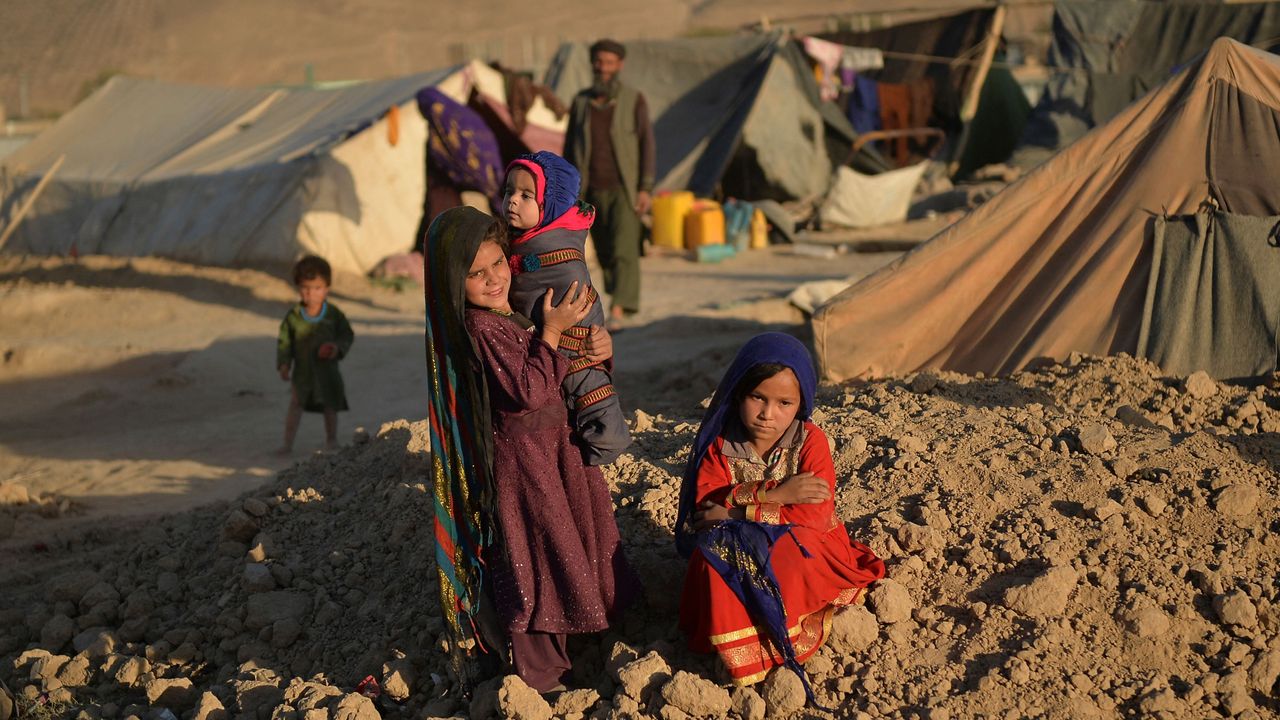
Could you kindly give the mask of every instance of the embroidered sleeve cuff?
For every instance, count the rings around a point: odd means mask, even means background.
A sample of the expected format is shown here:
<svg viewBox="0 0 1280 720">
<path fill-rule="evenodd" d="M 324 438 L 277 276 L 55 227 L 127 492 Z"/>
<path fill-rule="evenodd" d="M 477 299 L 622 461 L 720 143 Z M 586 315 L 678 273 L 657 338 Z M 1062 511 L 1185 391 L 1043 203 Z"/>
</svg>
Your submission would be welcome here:
<svg viewBox="0 0 1280 720">
<path fill-rule="evenodd" d="M 742 483 L 734 486 L 730 494 L 730 500 L 733 505 L 742 506 L 744 507 L 754 505 L 760 502 L 760 493 L 766 487 L 766 483 L 761 481 Z"/>
<path fill-rule="evenodd" d="M 751 517 L 757 522 L 769 524 L 782 524 L 781 511 L 781 505 L 777 503 L 763 503 L 754 507 L 754 513 L 748 517 Z"/>
</svg>

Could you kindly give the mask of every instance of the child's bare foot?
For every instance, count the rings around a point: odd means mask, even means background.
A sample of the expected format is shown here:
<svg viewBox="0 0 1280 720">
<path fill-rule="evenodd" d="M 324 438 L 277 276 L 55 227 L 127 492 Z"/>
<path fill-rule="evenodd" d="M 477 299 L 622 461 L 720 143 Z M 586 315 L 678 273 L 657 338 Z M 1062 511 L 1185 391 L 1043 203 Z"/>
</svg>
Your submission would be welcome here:
<svg viewBox="0 0 1280 720">
<path fill-rule="evenodd" d="M 274 455 L 282 457 L 288 457 L 292 455 L 293 451 L 291 447 L 285 446 L 281 446 L 274 451 Z"/>
<path fill-rule="evenodd" d="M 615 305 L 611 309 L 610 315 L 605 324 L 605 329 L 609 332 L 615 334 L 622 331 L 625 327 L 626 314 L 623 308 Z"/>
<path fill-rule="evenodd" d="M 330 439 L 325 442 L 324 449 L 327 451 L 333 451 L 339 449 L 339 445 L 336 440 Z"/>
</svg>

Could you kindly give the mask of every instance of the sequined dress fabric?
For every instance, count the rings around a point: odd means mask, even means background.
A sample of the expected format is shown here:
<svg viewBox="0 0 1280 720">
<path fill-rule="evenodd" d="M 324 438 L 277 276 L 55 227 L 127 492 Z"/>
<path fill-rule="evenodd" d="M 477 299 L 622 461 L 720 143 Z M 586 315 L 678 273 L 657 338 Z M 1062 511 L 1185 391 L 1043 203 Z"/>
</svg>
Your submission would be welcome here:
<svg viewBox="0 0 1280 720">
<path fill-rule="evenodd" d="M 584 465 L 581 451 L 572 443 L 568 414 L 561 393 L 561 384 L 571 361 L 507 317 L 485 310 L 467 309 L 465 322 L 484 367 L 489 387 L 494 431 L 494 474 L 497 492 L 496 511 L 502 544 L 488 556 L 496 603 L 509 632 L 581 633 L 602 630 L 637 595 L 640 582 L 625 557 L 613 512 L 612 501 L 600 468 Z"/>
</svg>

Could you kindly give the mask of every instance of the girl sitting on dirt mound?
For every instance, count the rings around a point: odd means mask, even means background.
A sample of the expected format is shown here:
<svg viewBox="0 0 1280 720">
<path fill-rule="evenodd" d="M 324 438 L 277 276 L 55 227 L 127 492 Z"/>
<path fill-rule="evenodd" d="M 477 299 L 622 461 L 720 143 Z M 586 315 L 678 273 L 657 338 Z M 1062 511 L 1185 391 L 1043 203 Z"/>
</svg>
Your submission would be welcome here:
<svg viewBox="0 0 1280 720">
<path fill-rule="evenodd" d="M 801 666 L 824 643 L 835 609 L 859 601 L 865 588 L 885 575 L 884 563 L 865 546 L 851 541 L 834 508 L 835 475 L 827 438 L 811 420 L 816 380 L 811 357 L 799 340 L 781 333 L 765 333 L 745 343 L 721 381 L 701 424 L 683 479 L 676 529 L 677 548 L 690 558 L 680 607 L 680 625 L 695 652 L 717 652 L 738 686 L 760 682 L 774 666 L 787 666 L 801 676 L 811 701 L 813 696 Z"/>
<path fill-rule="evenodd" d="M 503 224 L 473 208 L 461 207 L 442 212 L 428 229 L 425 258 L 432 478 L 438 566 L 443 608 L 457 648 L 492 639 L 478 637 L 482 598 L 491 587 L 499 619 L 509 639 L 513 669 L 529 685 L 542 693 L 561 689 L 570 668 L 565 634 L 602 631 L 636 594 L 640 584 L 623 553 L 609 492 L 599 468 L 585 465 L 581 451 L 574 444 L 561 386 L 572 362 L 555 350 L 561 335 L 586 315 L 592 297 L 573 282 L 558 305 L 551 305 L 552 291 L 547 289 L 540 304 L 541 330 L 511 308 L 508 296 L 512 276 L 502 246 Z M 465 665 L 455 654 L 455 669 Z"/>
</svg>

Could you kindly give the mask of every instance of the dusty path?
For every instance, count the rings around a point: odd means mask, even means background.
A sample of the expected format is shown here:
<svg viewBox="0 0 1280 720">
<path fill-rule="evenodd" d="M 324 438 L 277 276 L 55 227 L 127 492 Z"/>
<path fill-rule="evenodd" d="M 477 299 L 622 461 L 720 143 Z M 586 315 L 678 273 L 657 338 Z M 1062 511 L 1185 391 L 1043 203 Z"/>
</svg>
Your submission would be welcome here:
<svg viewBox="0 0 1280 720">
<path fill-rule="evenodd" d="M 294 295 L 288 282 L 263 272 L 200 267 L 156 259 L 86 258 L 77 262 L 10 258 L 0 262 L 0 476 L 38 493 L 62 495 L 73 502 L 67 519 L 55 522 L 27 514 L 19 518 L 16 542 L 88 517 L 173 511 L 231 497 L 260 484 L 292 461 L 272 454 L 279 441 L 288 388 L 271 371 L 278 322 Z M 865 274 L 896 254 L 849 254 L 827 261 L 772 250 L 752 252 L 717 265 L 699 265 L 674 256 L 644 259 L 644 310 L 616 340 L 617 382 L 627 407 L 659 411 L 674 404 L 695 403 L 710 390 L 719 367 L 743 339 L 765 328 L 798 324 L 803 317 L 780 298 L 801 281 Z M 386 420 L 421 417 L 423 300 L 416 290 L 397 292 L 357 277 L 336 278 L 333 299 L 352 320 L 358 341 L 342 367 L 353 411 L 340 417 L 340 438 L 347 439 L 358 425 L 374 431 Z M 323 437 L 318 415 L 303 420 L 294 460 L 318 449 Z"/>
</svg>

